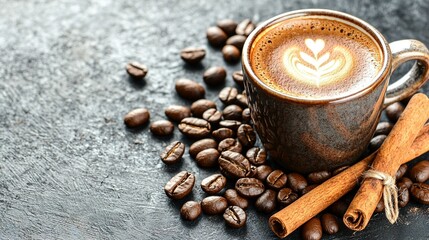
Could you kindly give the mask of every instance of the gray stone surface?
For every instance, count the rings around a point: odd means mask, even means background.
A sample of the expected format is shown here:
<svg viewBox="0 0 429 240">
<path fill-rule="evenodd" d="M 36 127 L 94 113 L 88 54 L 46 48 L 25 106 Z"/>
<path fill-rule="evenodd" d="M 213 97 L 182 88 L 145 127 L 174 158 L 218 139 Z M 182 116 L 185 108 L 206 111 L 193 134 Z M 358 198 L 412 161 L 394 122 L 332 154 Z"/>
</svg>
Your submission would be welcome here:
<svg viewBox="0 0 429 240">
<path fill-rule="evenodd" d="M 179 166 L 167 167 L 159 160 L 159 153 L 172 139 L 183 139 L 176 130 L 172 138 L 154 138 L 146 127 L 137 132 L 124 128 L 121 117 L 134 107 L 146 107 L 152 112 L 151 121 L 164 119 L 163 108 L 172 103 L 189 104 L 174 93 L 174 80 L 183 76 L 202 82 L 201 73 L 210 66 L 226 65 L 229 73 L 240 68 L 239 64 L 227 65 L 223 62 L 220 52 L 207 46 L 204 30 L 219 19 L 230 18 L 238 20 L 250 18 L 257 22 L 286 11 L 303 8 L 326 8 L 344 11 L 364 19 L 376 27 L 391 41 L 407 38 L 417 38 L 429 45 L 429 2 L 425 0 L 361 1 L 338 0 L 334 1 L 245 1 L 184 1 L 54 0 L 0 0 L 0 239 L 180 239 L 225 239 L 232 238 L 255 239 L 268 239 L 276 237 L 268 229 L 267 216 L 258 215 L 252 207 L 248 212 L 249 222 L 245 228 L 238 230 L 228 229 L 220 216 L 202 216 L 196 223 L 183 222 L 179 216 L 179 208 L 184 201 L 170 201 L 161 190 L 170 177 L 184 168 L 197 174 L 197 184 L 214 171 L 200 170 L 187 153 Z M 427 206 L 412 205 L 401 210 L 399 222 L 391 226 L 382 213 L 375 216 L 366 231 L 354 233 L 344 230 L 329 239 L 359 238 L 364 239 L 428 239 L 429 210 Z M 190 45 L 204 46 L 209 50 L 202 66 L 194 69 L 184 66 L 178 55 L 180 49 Z M 145 82 L 137 83 L 128 79 L 123 67 L 129 60 L 139 60 L 151 68 Z M 188 199 L 201 200 L 205 195 L 197 185 Z M 206 97 L 215 100 L 217 89 L 210 88 Z M 229 74 L 227 85 L 234 85 Z M 429 92 L 427 83 L 424 92 Z M 289 239 L 297 237 L 295 232 Z"/>
</svg>

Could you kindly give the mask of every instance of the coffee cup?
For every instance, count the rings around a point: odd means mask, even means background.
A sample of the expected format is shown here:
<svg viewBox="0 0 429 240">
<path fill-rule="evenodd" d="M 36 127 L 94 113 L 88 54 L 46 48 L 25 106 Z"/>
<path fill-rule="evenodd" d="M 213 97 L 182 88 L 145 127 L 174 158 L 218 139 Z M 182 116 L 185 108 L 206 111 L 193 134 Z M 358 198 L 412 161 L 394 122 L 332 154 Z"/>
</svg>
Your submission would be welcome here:
<svg viewBox="0 0 429 240">
<path fill-rule="evenodd" d="M 408 97 L 417 91 L 429 79 L 429 52 L 424 44 L 416 40 L 401 40 L 389 44 L 379 31 L 364 21 L 348 14 L 330 10 L 318 9 L 306 9 L 281 14 L 259 25 L 248 37 L 243 48 L 242 61 L 245 89 L 248 95 L 251 116 L 258 134 L 270 157 L 288 170 L 304 173 L 326 170 L 330 170 L 355 163 L 365 151 L 374 133 L 384 107 Z M 415 60 L 415 64 L 403 77 L 389 85 L 392 72 L 405 62 L 411 60 Z"/>
</svg>

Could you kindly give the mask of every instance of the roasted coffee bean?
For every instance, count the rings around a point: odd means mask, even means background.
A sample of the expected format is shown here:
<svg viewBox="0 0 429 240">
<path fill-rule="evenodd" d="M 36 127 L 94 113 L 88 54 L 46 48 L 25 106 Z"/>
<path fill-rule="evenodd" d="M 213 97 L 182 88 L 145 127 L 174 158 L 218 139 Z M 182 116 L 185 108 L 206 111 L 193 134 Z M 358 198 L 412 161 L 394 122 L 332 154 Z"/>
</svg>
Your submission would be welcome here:
<svg viewBox="0 0 429 240">
<path fill-rule="evenodd" d="M 179 96 L 188 100 L 194 101 L 199 99 L 204 98 L 205 92 L 205 91 L 204 87 L 200 84 L 192 80 L 188 79 L 180 79 L 176 81 L 175 85 L 175 89 Z"/>
<path fill-rule="evenodd" d="M 226 45 L 231 45 L 235 46 L 238 50 L 242 51 L 243 46 L 247 38 L 246 36 L 240 35 L 236 35 L 229 37 L 226 42 Z"/>
<path fill-rule="evenodd" d="M 220 47 L 224 45 L 228 37 L 228 35 L 220 28 L 216 26 L 211 26 L 213 27 L 209 27 L 206 32 L 207 39 L 210 44 L 215 47 Z"/>
<path fill-rule="evenodd" d="M 248 148 L 254 146 L 254 145 L 256 141 L 256 134 L 251 125 L 245 124 L 241 124 L 237 131 L 237 137 L 239 141 L 243 146 L 243 147 Z"/>
<path fill-rule="evenodd" d="M 282 171 L 278 169 L 273 171 L 267 176 L 266 181 L 267 185 L 272 188 L 276 189 L 280 189 L 284 187 L 286 185 L 288 178 L 287 180 L 287 175 Z"/>
<path fill-rule="evenodd" d="M 404 183 L 399 183 L 397 184 L 398 188 L 398 203 L 399 207 L 404 207 L 408 204 L 409 200 L 409 191 L 407 185 Z"/>
<path fill-rule="evenodd" d="M 240 142 L 236 139 L 232 138 L 227 138 L 218 143 L 218 151 L 220 152 L 229 151 L 227 150 L 240 153 L 242 150 L 242 146 Z"/>
<path fill-rule="evenodd" d="M 262 194 L 265 190 L 265 187 L 263 183 L 259 180 L 255 178 L 241 178 L 239 179 L 238 179 L 235 185 L 235 188 L 238 193 L 242 196 L 248 198 L 253 198 L 257 197 Z"/>
<path fill-rule="evenodd" d="M 195 177 L 192 173 L 185 171 L 181 171 L 168 181 L 164 188 L 164 190 L 167 196 L 173 199 L 181 199 L 188 195 L 191 192 L 195 182 Z"/>
<path fill-rule="evenodd" d="M 167 120 L 160 120 L 153 122 L 150 126 L 150 130 L 154 135 L 161 136 L 165 136 L 170 135 L 173 133 L 174 127 L 173 123 Z"/>
<path fill-rule="evenodd" d="M 393 127 L 393 126 L 394 125 L 389 122 L 379 122 L 377 126 L 375 131 L 374 136 L 381 135 L 388 135 Z"/>
<path fill-rule="evenodd" d="M 406 177 L 403 177 L 397 182 L 398 186 L 402 184 L 404 185 L 409 189 L 413 183 L 410 179 Z"/>
<path fill-rule="evenodd" d="M 183 61 L 189 64 L 196 64 L 202 61 L 204 58 L 206 54 L 206 50 L 204 48 L 198 47 L 188 47 L 181 50 L 180 56 Z"/>
<path fill-rule="evenodd" d="M 304 224 L 302 227 L 301 235 L 303 240 L 318 240 L 322 238 L 322 234 L 323 234 L 322 230 L 321 221 L 316 217 L 314 217 Z"/>
<path fill-rule="evenodd" d="M 257 167 L 257 172 L 255 176 L 255 178 L 256 178 L 262 181 L 265 181 L 267 177 L 273 170 L 269 165 L 261 165 Z"/>
<path fill-rule="evenodd" d="M 237 71 L 233 72 L 232 79 L 233 77 L 234 82 L 238 85 L 242 87 L 244 87 L 243 78 L 243 73 L 240 69 L 240 71 Z"/>
<path fill-rule="evenodd" d="M 301 195 L 304 195 L 312 190 L 318 186 L 317 184 L 311 184 L 313 185 L 308 185 L 301 191 Z"/>
<path fill-rule="evenodd" d="M 254 30 L 256 26 L 254 25 L 250 19 L 246 19 L 237 24 L 235 31 L 237 35 L 242 35 L 247 36 Z"/>
<path fill-rule="evenodd" d="M 179 122 L 183 119 L 189 117 L 191 117 L 191 111 L 189 107 L 182 106 L 178 105 L 169 105 L 165 110 L 165 115 L 171 120 L 175 122 Z"/>
<path fill-rule="evenodd" d="M 131 111 L 124 116 L 124 122 L 127 127 L 133 128 L 142 126 L 148 123 L 150 116 L 150 115 L 149 111 L 145 108 L 138 108 Z"/>
<path fill-rule="evenodd" d="M 257 166 L 253 165 L 251 165 L 250 170 L 250 172 L 245 176 L 248 177 L 252 177 L 252 178 L 256 176 L 257 174 Z"/>
<path fill-rule="evenodd" d="M 243 123 L 249 123 L 251 120 L 250 110 L 249 108 L 245 108 L 242 113 L 242 119 Z"/>
<path fill-rule="evenodd" d="M 289 173 L 291 174 L 287 174 L 288 184 L 288 185 L 293 191 L 297 192 L 301 192 L 308 184 L 306 179 L 305 178 L 305 177 L 298 173 Z"/>
<path fill-rule="evenodd" d="M 429 205 L 429 184 L 423 183 L 413 183 L 410 189 L 411 195 L 419 202 L 423 204 Z"/>
<path fill-rule="evenodd" d="M 411 170 L 409 175 L 412 181 L 417 182 L 427 182 L 425 181 L 429 180 L 429 161 L 427 160 L 423 160 L 419 162 L 411 169 Z"/>
<path fill-rule="evenodd" d="M 235 30 L 237 26 L 237 22 L 233 20 L 229 19 L 222 19 L 217 22 L 217 26 L 221 29 L 229 36 L 233 35 L 235 34 Z"/>
<path fill-rule="evenodd" d="M 180 212 L 181 216 L 184 220 L 191 221 L 192 221 L 198 218 L 201 214 L 201 212 L 202 212 L 200 203 L 195 201 L 188 201 L 181 207 Z"/>
<path fill-rule="evenodd" d="M 378 149 L 383 143 L 387 136 L 385 135 L 379 135 L 374 137 L 373 137 L 370 142 L 369 145 L 369 149 L 372 151 L 374 151 Z"/>
<path fill-rule="evenodd" d="M 193 157 L 195 158 L 198 153 L 206 149 L 213 148 L 217 149 L 217 143 L 215 140 L 208 138 L 204 139 L 202 139 L 195 142 L 190 146 L 189 150 L 189 154 Z"/>
<path fill-rule="evenodd" d="M 190 109 L 193 116 L 194 117 L 198 117 L 198 118 L 202 117 L 203 113 L 207 110 L 212 108 L 216 109 L 216 103 L 210 100 L 204 99 L 200 99 L 194 102 L 193 102 Z"/>
<path fill-rule="evenodd" d="M 218 124 L 219 122 L 222 118 L 222 112 L 221 112 L 214 108 L 209 108 L 211 109 L 207 109 L 203 114 L 202 118 L 209 122 L 211 124 Z"/>
<path fill-rule="evenodd" d="M 224 218 L 227 225 L 233 228 L 240 228 L 244 226 L 246 222 L 247 218 L 247 216 L 244 210 L 241 208 L 237 206 L 229 206 L 225 211 L 223 215 L 223 219 Z"/>
<path fill-rule="evenodd" d="M 146 76 L 148 72 L 148 68 L 146 65 L 136 62 L 131 62 L 127 64 L 126 69 L 127 73 L 132 77 L 137 79 L 141 79 L 145 77 Z"/>
<path fill-rule="evenodd" d="M 395 122 L 397 121 L 404 110 L 404 108 L 401 103 L 397 102 L 396 102 L 386 107 L 385 111 L 386 115 L 391 122 Z"/>
<path fill-rule="evenodd" d="M 185 118 L 179 123 L 178 127 L 181 133 L 189 137 L 194 138 L 203 138 L 209 135 L 211 131 L 211 128 L 210 123 L 203 119 L 202 119 L 190 117 L 189 118 Z"/>
<path fill-rule="evenodd" d="M 253 164 L 257 166 L 264 164 L 266 161 L 267 155 L 265 150 L 258 147 L 252 147 L 254 148 L 250 148 L 246 153 L 246 156 L 249 161 Z"/>
<path fill-rule="evenodd" d="M 229 63 L 235 63 L 239 61 L 241 56 L 240 50 L 236 47 L 232 45 L 226 45 L 222 48 L 222 52 L 224 60 Z"/>
<path fill-rule="evenodd" d="M 217 149 L 212 148 L 208 148 L 208 149 L 203 150 L 198 153 L 195 158 L 198 165 L 199 166 L 204 168 L 208 168 L 217 166 L 218 164 L 218 159 L 220 155 L 220 154 Z"/>
<path fill-rule="evenodd" d="M 331 172 L 327 171 L 318 171 L 320 172 L 315 172 L 308 174 L 307 178 L 310 183 L 318 184 L 322 183 L 331 177 Z"/>
<path fill-rule="evenodd" d="M 341 166 L 343 167 L 339 167 L 332 172 L 332 176 L 334 176 L 340 173 L 346 169 L 350 167 L 348 166 Z"/>
<path fill-rule="evenodd" d="M 385 207 L 384 202 L 382 197 L 378 203 L 375 210 L 376 213 L 380 213 L 384 211 Z"/>
<path fill-rule="evenodd" d="M 201 207 L 204 213 L 209 215 L 213 215 L 222 214 L 228 206 L 225 198 L 220 196 L 210 196 L 205 198 L 204 198 L 201 203 Z"/>
<path fill-rule="evenodd" d="M 220 166 L 224 171 L 228 173 L 228 175 L 233 177 L 240 178 L 244 177 L 248 175 L 251 169 L 249 168 L 251 167 L 249 161 L 241 154 L 237 152 L 229 151 L 223 151 L 225 152 L 221 152 L 221 154 L 218 160 L 218 162 Z"/>
<path fill-rule="evenodd" d="M 339 230 L 339 224 L 338 220 L 335 215 L 328 213 L 324 213 L 321 218 L 321 222 L 322 228 L 324 232 L 331 235 L 337 233 Z"/>
<path fill-rule="evenodd" d="M 283 188 L 281 189 L 280 189 L 277 195 L 277 200 L 279 204 L 280 204 L 282 208 L 288 206 L 299 198 L 298 194 L 292 191 L 292 189 L 288 188 Z"/>
<path fill-rule="evenodd" d="M 229 120 L 241 120 L 242 116 L 242 108 L 237 105 L 232 104 L 225 107 L 222 113 L 224 119 Z"/>
<path fill-rule="evenodd" d="M 232 87 L 224 87 L 220 92 L 218 96 L 221 102 L 225 104 L 229 104 L 233 103 L 236 99 L 237 93 L 238 95 L 238 91 L 236 88 Z"/>
<path fill-rule="evenodd" d="M 247 209 L 248 205 L 248 200 L 245 198 L 239 195 L 237 191 L 234 189 L 229 189 L 225 192 L 224 196 L 230 206 L 237 206 L 243 209 Z"/>
<path fill-rule="evenodd" d="M 242 94 L 237 94 L 236 99 L 236 104 L 242 107 L 243 108 L 247 108 L 248 106 L 248 100 L 246 95 Z"/>
<path fill-rule="evenodd" d="M 225 68 L 216 66 L 215 67 L 211 67 L 204 72 L 203 77 L 204 82 L 208 85 L 212 86 L 216 86 L 224 83 L 227 75 Z"/>
<path fill-rule="evenodd" d="M 343 217 L 349 206 L 343 199 L 339 199 L 330 206 L 329 209 L 333 214 L 341 218 L 343 218 Z"/>
<path fill-rule="evenodd" d="M 218 129 L 213 131 L 212 134 L 213 138 L 217 140 L 215 141 L 221 141 L 228 138 L 233 138 L 235 135 L 234 131 L 228 128 L 220 128 Z"/>
<path fill-rule="evenodd" d="M 225 186 L 227 182 L 226 178 L 223 175 L 219 174 L 214 174 L 202 180 L 201 185 L 201 187 L 203 190 L 205 192 L 212 195 L 217 193 L 221 191 Z"/>
<path fill-rule="evenodd" d="M 185 149 L 185 144 L 183 143 L 178 141 L 174 141 L 166 147 L 164 151 L 161 154 L 161 159 L 165 164 L 170 165 L 176 163 L 180 161 L 184 153 Z"/>
<path fill-rule="evenodd" d="M 276 206 L 276 195 L 277 195 L 275 191 L 270 189 L 267 189 L 258 197 L 255 203 L 255 205 L 258 211 L 266 213 L 269 213 L 275 210 Z"/>
<path fill-rule="evenodd" d="M 397 180 L 402 178 L 405 174 L 408 168 L 409 167 L 405 164 L 402 164 L 396 173 L 395 177 L 396 179 Z"/>
</svg>

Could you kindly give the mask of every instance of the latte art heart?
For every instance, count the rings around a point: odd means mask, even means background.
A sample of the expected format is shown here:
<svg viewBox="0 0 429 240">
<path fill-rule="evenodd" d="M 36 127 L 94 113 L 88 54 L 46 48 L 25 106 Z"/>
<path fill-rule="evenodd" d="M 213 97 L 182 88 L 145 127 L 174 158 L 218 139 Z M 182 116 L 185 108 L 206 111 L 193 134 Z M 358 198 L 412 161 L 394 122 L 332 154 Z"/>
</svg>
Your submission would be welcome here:
<svg viewBox="0 0 429 240">
<path fill-rule="evenodd" d="M 296 47 L 293 47 L 286 50 L 283 58 L 283 62 L 286 70 L 291 77 L 298 81 L 313 85 L 320 86 L 344 79 L 352 68 L 353 62 L 347 49 L 340 46 L 333 47 L 331 52 L 327 51 L 323 52 L 325 45 L 325 41 L 321 39 L 305 39 L 305 45 L 308 49 L 300 49 Z"/>
</svg>

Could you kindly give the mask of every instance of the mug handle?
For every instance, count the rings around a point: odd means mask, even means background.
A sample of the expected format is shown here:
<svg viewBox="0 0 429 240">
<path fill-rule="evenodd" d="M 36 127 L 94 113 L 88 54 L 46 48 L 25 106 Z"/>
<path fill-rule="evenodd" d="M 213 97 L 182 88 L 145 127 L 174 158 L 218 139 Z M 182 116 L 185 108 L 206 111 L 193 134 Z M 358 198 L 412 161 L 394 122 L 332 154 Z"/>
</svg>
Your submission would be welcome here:
<svg viewBox="0 0 429 240">
<path fill-rule="evenodd" d="M 416 62 L 410 70 L 410 71 L 394 83 L 390 84 L 387 89 L 386 96 L 384 103 L 384 108 L 393 103 L 399 101 L 408 97 L 417 91 L 429 78 L 429 51 L 425 45 L 421 42 L 416 40 L 407 39 L 393 42 L 389 44 L 392 54 L 392 72 L 396 70 L 403 63 L 410 60 L 416 60 Z"/>
</svg>

